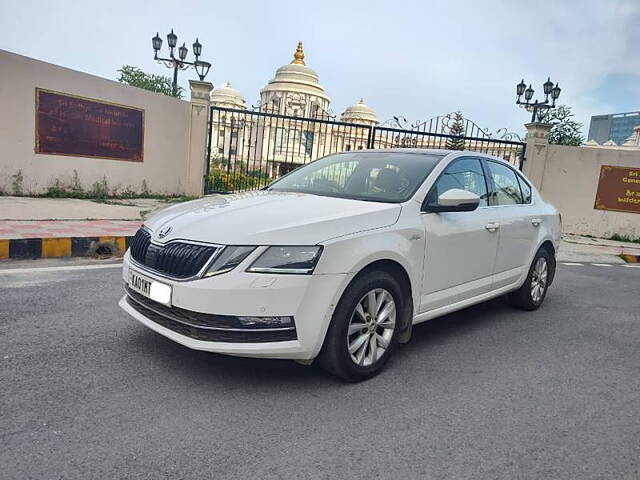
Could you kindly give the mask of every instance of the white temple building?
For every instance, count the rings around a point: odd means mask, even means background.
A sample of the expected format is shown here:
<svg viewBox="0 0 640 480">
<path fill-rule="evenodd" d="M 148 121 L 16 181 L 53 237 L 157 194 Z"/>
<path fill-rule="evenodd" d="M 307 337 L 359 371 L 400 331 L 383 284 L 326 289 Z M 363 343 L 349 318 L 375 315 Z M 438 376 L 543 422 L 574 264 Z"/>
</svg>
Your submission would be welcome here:
<svg viewBox="0 0 640 480">
<path fill-rule="evenodd" d="M 247 109 L 246 98 L 228 82 L 211 91 L 211 103 L 214 107 L 212 122 L 211 149 L 212 165 L 235 172 L 239 166 L 245 172 L 262 172 L 272 179 L 279 176 L 304 163 L 333 152 L 366 148 L 370 127 L 378 124 L 377 113 L 362 100 L 346 108 L 339 119 L 354 126 L 336 125 L 331 122 L 330 107 L 331 100 L 320 83 L 318 74 L 306 64 L 303 46 L 299 41 L 291 62 L 277 69 L 273 78 L 260 90 L 259 116 Z"/>
</svg>

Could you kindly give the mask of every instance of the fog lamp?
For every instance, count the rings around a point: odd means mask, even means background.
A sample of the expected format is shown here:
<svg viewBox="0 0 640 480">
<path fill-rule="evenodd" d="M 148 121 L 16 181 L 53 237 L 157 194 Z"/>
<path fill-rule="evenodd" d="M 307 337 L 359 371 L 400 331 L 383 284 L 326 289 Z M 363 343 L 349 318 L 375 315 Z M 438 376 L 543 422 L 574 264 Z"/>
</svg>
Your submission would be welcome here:
<svg viewBox="0 0 640 480">
<path fill-rule="evenodd" d="M 251 328 L 280 328 L 293 327 L 294 325 L 293 317 L 289 316 L 261 316 L 257 317 L 251 316 L 241 316 L 237 317 L 240 323 L 244 326 Z"/>
</svg>

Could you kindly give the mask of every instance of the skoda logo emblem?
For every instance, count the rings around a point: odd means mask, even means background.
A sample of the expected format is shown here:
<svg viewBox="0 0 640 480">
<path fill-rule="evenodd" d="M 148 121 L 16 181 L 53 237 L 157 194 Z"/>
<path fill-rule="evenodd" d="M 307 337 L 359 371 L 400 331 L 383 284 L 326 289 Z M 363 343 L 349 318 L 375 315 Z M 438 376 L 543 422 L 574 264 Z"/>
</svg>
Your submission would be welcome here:
<svg viewBox="0 0 640 480">
<path fill-rule="evenodd" d="M 161 229 L 158 234 L 158 238 L 162 239 L 164 238 L 171 232 L 172 228 L 171 226 L 166 226 Z"/>
</svg>

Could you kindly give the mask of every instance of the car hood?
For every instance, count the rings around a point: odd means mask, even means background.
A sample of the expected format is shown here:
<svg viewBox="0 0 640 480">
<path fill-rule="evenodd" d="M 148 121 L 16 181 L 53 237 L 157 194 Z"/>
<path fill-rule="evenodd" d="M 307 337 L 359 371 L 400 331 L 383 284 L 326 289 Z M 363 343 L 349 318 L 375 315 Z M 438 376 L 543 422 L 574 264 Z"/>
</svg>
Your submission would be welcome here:
<svg viewBox="0 0 640 480">
<path fill-rule="evenodd" d="M 402 209 L 400 205 L 321 196 L 299 193 L 259 191 L 228 195 L 218 195 L 180 204 L 161 210 L 144 223 L 153 231 L 153 240 L 161 243 L 176 239 L 184 239 L 230 245 L 307 245 L 320 243 L 329 239 L 361 231 L 385 227 L 396 222 Z M 169 231 L 161 240 L 157 234 L 170 227 Z"/>
</svg>

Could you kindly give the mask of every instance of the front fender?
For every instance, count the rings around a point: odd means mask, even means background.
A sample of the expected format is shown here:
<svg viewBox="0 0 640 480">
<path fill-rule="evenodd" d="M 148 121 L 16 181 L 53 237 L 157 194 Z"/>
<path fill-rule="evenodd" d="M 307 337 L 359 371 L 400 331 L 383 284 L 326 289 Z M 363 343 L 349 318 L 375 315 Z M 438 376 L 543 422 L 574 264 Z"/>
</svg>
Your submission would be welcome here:
<svg viewBox="0 0 640 480">
<path fill-rule="evenodd" d="M 411 283 L 412 299 L 414 305 L 418 304 L 421 289 L 422 275 L 425 247 L 425 237 L 423 228 L 407 226 L 403 228 L 396 224 L 392 229 L 383 229 L 342 237 L 324 245 L 324 252 L 314 274 L 350 274 L 351 277 L 376 261 L 389 260 L 397 263 L 404 269 Z"/>
</svg>

